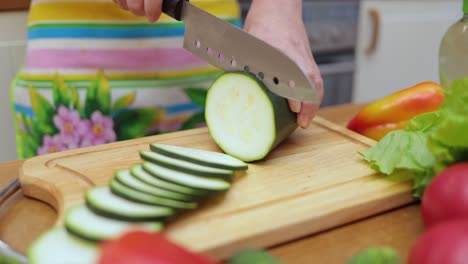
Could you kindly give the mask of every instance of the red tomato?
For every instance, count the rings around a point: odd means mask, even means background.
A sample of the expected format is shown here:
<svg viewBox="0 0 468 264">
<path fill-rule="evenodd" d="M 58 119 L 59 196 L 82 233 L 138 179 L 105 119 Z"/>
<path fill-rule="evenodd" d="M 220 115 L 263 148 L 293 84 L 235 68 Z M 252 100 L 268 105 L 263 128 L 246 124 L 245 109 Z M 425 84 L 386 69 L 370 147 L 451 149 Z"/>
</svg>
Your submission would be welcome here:
<svg viewBox="0 0 468 264">
<path fill-rule="evenodd" d="M 114 240 L 105 242 L 101 246 L 101 253 L 98 264 L 179 264 L 185 264 L 189 263 L 196 264 L 218 264 L 216 262 L 203 255 L 191 252 L 165 238 L 165 236 L 161 233 L 150 233 L 142 231 L 131 231 Z"/>
<path fill-rule="evenodd" d="M 450 219 L 462 217 L 468 218 L 468 162 L 461 162 L 448 167 L 436 176 L 430 183 L 426 189 L 423 196 L 421 205 L 422 219 L 425 226 L 427 228 L 443 221 Z"/>
<path fill-rule="evenodd" d="M 456 219 L 445 221 L 428 229 L 420 236 L 411 249 L 408 258 L 408 264 L 464 264 L 468 263 L 468 219 Z"/>
</svg>

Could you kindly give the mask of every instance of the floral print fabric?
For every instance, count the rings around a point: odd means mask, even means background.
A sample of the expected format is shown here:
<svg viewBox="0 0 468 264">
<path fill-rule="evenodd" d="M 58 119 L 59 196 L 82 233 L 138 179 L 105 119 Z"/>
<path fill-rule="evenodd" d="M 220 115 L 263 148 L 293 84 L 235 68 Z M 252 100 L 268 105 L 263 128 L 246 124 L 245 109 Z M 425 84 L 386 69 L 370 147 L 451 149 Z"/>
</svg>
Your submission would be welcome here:
<svg viewBox="0 0 468 264">
<path fill-rule="evenodd" d="M 12 83 L 11 102 L 17 134 L 17 152 L 20 159 L 61 151 L 91 146 L 204 126 L 204 105 L 208 87 L 221 72 L 183 48 L 184 24 L 164 15 L 155 23 L 148 23 L 145 18 L 121 9 L 111 0 L 88 1 L 74 0 L 32 0 L 28 22 L 28 41 L 24 65 Z M 237 0 L 193 0 L 192 3 L 236 26 L 241 26 L 240 11 Z M 94 10 L 100 10 L 98 17 Z"/>
</svg>

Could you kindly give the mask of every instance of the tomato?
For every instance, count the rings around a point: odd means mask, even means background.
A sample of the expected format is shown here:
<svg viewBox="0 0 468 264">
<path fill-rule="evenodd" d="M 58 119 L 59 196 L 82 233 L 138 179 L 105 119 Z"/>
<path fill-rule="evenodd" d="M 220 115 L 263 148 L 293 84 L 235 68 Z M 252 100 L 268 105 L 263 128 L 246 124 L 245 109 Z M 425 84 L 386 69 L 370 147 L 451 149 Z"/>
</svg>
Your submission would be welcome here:
<svg viewBox="0 0 468 264">
<path fill-rule="evenodd" d="M 452 219 L 433 226 L 425 231 L 417 240 L 411 248 L 408 258 L 408 264 L 466 264 L 468 261 L 468 219 Z"/>
<path fill-rule="evenodd" d="M 179 264 L 185 264 L 189 263 L 196 264 L 218 264 L 206 256 L 192 252 L 167 239 L 162 233 L 151 233 L 143 231 L 131 231 L 114 240 L 104 242 L 101 246 L 100 256 L 98 264 Z"/>
<path fill-rule="evenodd" d="M 438 223 L 451 219 L 462 217 L 468 218 L 468 162 L 461 162 L 448 167 L 434 177 L 425 190 L 421 203 L 422 220 L 426 228 L 428 228 Z"/>
</svg>

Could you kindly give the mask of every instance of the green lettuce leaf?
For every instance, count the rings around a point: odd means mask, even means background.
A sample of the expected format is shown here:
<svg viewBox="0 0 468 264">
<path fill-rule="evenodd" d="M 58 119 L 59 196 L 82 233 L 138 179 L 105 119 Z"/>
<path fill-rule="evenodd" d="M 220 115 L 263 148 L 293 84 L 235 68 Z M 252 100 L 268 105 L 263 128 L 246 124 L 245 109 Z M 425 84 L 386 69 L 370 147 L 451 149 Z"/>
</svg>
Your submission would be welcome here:
<svg viewBox="0 0 468 264">
<path fill-rule="evenodd" d="M 278 259 L 265 250 L 253 248 L 244 248 L 236 252 L 228 259 L 226 263 L 229 264 L 244 264 L 248 263 L 263 264 L 281 264 L 282 262 Z"/>
<path fill-rule="evenodd" d="M 374 146 L 360 153 L 374 170 L 385 175 L 404 174 L 413 180 L 413 196 L 421 198 L 425 189 L 432 179 L 436 175 L 448 166 L 461 161 L 468 161 L 468 78 L 458 81 L 454 81 L 452 87 L 444 92 L 445 98 L 438 111 L 421 114 L 411 119 L 405 128 L 389 133 Z"/>
<path fill-rule="evenodd" d="M 412 119 L 407 125 L 405 129 L 398 130 L 390 132 L 384 137 L 374 146 L 366 150 L 360 152 L 364 159 L 369 162 L 370 166 L 375 170 L 381 173 L 388 175 L 392 174 L 396 170 L 408 170 L 415 173 L 425 173 L 430 170 L 432 170 L 435 160 L 427 145 L 428 136 L 437 126 L 440 115 L 436 112 L 432 112 L 423 114 Z"/>
<path fill-rule="evenodd" d="M 208 93 L 207 89 L 203 88 L 195 88 L 191 87 L 193 88 L 188 88 L 184 89 L 185 94 L 196 104 L 201 107 L 204 108 L 206 103 L 207 91 Z"/>
<path fill-rule="evenodd" d="M 442 116 L 437 130 L 430 135 L 428 146 L 435 158 L 436 162 L 434 166 L 435 172 L 437 173 L 454 163 L 468 160 L 468 78 L 464 78 L 466 79 L 454 81 L 450 90 L 446 91 L 446 98 L 440 108 L 440 112 Z"/>
<path fill-rule="evenodd" d="M 393 131 L 389 133 L 384 137 L 374 146 L 360 153 L 369 164 L 371 168 L 380 173 L 391 176 L 395 176 L 396 174 L 403 175 L 408 179 L 413 179 L 413 196 L 420 197 L 432 177 L 434 168 L 435 159 L 428 147 L 428 135 L 435 129 L 440 115 L 435 112 L 430 112 L 419 116 L 411 120 L 408 123 L 405 129 Z"/>
</svg>

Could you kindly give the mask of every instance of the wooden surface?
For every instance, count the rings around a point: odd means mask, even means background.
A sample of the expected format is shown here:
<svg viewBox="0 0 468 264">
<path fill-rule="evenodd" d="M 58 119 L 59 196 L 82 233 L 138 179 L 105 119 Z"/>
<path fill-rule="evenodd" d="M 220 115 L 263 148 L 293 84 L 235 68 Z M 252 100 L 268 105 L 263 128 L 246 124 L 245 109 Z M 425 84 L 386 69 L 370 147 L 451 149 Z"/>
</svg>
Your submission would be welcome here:
<svg viewBox="0 0 468 264">
<path fill-rule="evenodd" d="M 406 256 L 409 246 L 420 232 L 421 226 L 419 215 L 419 207 L 415 204 L 394 211 L 322 232 L 313 236 L 307 236 L 297 240 L 270 247 L 272 253 L 288 263 L 302 263 L 306 260 L 315 260 L 322 263 L 341 263 L 357 251 L 368 246 L 379 245 L 386 245 L 396 248 L 402 256 Z M 3 205 L 0 211 L 0 239 L 4 240 L 15 248 L 23 252 L 26 247 L 40 232 L 53 225 L 56 214 L 52 208 L 42 203 L 25 197 L 20 192 L 7 203 Z M 360 106 L 349 105 L 320 110 L 321 115 L 342 125 L 358 110 Z M 0 186 L 4 186 L 18 171 L 20 162 L 0 164 Z M 327 260 L 322 262 L 318 260 Z"/>
<path fill-rule="evenodd" d="M 22 10 L 26 10 L 29 9 L 30 4 L 31 0 L 1 0 L 0 3 L 0 11 Z"/>
</svg>

